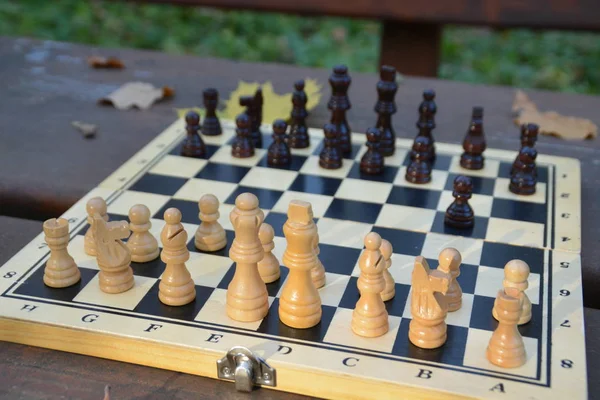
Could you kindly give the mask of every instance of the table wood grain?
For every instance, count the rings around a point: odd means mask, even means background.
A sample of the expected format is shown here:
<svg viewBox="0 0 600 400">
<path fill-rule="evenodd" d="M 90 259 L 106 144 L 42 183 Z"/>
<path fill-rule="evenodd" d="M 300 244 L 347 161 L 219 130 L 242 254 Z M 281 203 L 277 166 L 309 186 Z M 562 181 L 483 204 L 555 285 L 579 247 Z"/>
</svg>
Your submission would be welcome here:
<svg viewBox="0 0 600 400">
<path fill-rule="evenodd" d="M 327 81 L 330 69 L 313 69 L 271 64 L 245 63 L 219 59 L 172 55 L 158 52 L 123 49 L 109 49 L 55 42 L 0 37 L 0 88 L 1 117 L 0 122 L 0 214 L 42 220 L 60 215 L 177 118 L 173 109 L 201 105 L 201 90 L 210 86 L 217 88 L 222 99 L 227 99 L 240 81 L 272 81 L 276 93 L 292 92 L 294 80 L 301 78 L 315 78 L 323 87 L 323 99 L 307 120 L 310 126 L 321 127 L 330 118 L 326 103 L 330 91 Z M 511 107 L 515 88 L 468 84 L 441 80 L 407 77 L 400 86 L 396 98 L 398 111 L 393 120 L 399 137 L 412 138 L 416 133 L 417 108 L 424 88 L 436 89 L 438 109 L 434 134 L 439 142 L 461 143 L 468 126 L 472 107 L 477 105 L 485 108 L 484 124 L 488 147 L 515 150 L 519 148 L 519 131 L 512 121 Z M 587 307 L 600 308 L 600 265 L 596 262 L 600 257 L 600 201 L 600 140 L 570 141 L 544 136 L 536 144 L 539 153 L 573 157 L 582 161 L 582 246 L 584 302 Z M 129 81 L 146 81 L 158 86 L 169 85 L 176 90 L 175 98 L 157 104 L 150 110 L 119 111 L 110 106 L 99 106 L 97 100 Z M 363 132 L 376 121 L 374 108 L 378 75 L 350 72 L 353 81 L 349 91 L 352 107 L 347 115 L 353 131 Z M 600 97 L 528 90 L 528 94 L 541 110 L 554 110 L 566 115 L 588 118 L 600 125 Z M 97 70 L 87 67 L 86 58 L 92 55 L 118 56 L 127 65 L 125 70 Z M 96 124 L 99 130 L 95 139 L 85 140 L 70 124 L 75 120 Z"/>
</svg>

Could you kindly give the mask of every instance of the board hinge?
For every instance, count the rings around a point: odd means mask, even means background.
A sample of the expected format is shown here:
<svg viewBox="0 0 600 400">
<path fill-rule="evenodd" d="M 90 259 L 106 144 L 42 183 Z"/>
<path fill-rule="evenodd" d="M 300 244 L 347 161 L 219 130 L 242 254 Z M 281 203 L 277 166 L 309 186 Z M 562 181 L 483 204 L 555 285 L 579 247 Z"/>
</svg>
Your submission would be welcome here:
<svg viewBox="0 0 600 400">
<path fill-rule="evenodd" d="M 236 346 L 231 348 L 225 356 L 217 361 L 217 368 L 218 378 L 223 379 L 234 380 L 237 391 L 250 392 L 254 386 L 276 386 L 276 370 L 268 365 L 263 359 L 245 347 L 240 346 Z"/>
</svg>

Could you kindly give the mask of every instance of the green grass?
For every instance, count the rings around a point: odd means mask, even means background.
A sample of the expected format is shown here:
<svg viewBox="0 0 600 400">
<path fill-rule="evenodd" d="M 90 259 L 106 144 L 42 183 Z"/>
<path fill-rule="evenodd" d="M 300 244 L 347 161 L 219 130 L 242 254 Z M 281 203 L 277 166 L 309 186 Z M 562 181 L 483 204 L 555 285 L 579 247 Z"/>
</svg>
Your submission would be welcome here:
<svg viewBox="0 0 600 400">
<path fill-rule="evenodd" d="M 336 18 L 310 18 L 276 14 L 221 10 L 92 0 L 67 0 L 55 1 L 33 0 L 5 0 L 0 3 L 0 35 L 23 36 L 104 46 L 155 49 L 173 53 L 185 53 L 241 60 L 289 63 L 305 66 L 328 67 L 336 63 L 346 63 L 352 71 L 373 72 L 377 69 L 380 27 L 379 22 Z M 455 27 L 445 28 L 439 76 L 448 79 L 470 82 L 497 84 L 585 93 L 600 93 L 600 34 L 554 32 L 534 33 L 526 30 L 514 30 L 501 32 Z"/>
</svg>

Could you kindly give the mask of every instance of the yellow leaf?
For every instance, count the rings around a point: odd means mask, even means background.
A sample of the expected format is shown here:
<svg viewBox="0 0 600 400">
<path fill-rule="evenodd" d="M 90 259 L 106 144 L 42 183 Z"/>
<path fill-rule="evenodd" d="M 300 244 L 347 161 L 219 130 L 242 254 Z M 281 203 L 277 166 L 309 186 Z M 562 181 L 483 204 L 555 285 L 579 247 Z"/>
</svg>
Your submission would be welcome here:
<svg viewBox="0 0 600 400">
<path fill-rule="evenodd" d="M 318 84 L 318 83 L 315 79 L 305 78 L 305 91 L 308 97 L 307 108 L 309 111 L 313 109 L 318 105 L 321 98 L 321 92 L 322 86 Z"/>
</svg>

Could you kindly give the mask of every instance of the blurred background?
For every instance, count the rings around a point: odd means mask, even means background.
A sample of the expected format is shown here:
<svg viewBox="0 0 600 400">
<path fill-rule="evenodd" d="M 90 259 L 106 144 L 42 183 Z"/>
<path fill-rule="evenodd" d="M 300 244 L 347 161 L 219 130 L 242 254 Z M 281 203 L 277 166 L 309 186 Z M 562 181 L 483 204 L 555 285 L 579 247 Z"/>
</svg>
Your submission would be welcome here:
<svg viewBox="0 0 600 400">
<path fill-rule="evenodd" d="M 140 48 L 241 60 L 286 63 L 304 66 L 328 68 L 335 63 L 346 63 L 352 71 L 377 72 L 382 24 L 378 21 L 327 17 L 304 17 L 273 13 L 224 10 L 194 7 L 179 7 L 173 5 L 81 0 L 48 1 L 44 0 L 1 0 L 0 5 L 0 35 L 19 36 L 113 47 Z M 535 31 L 524 29 L 497 30 L 456 26 L 444 26 L 442 35 L 440 63 L 437 73 L 439 78 L 468 82 L 507 85 L 525 88 L 539 88 L 565 92 L 600 94 L 600 34 L 558 31 Z"/>
</svg>

